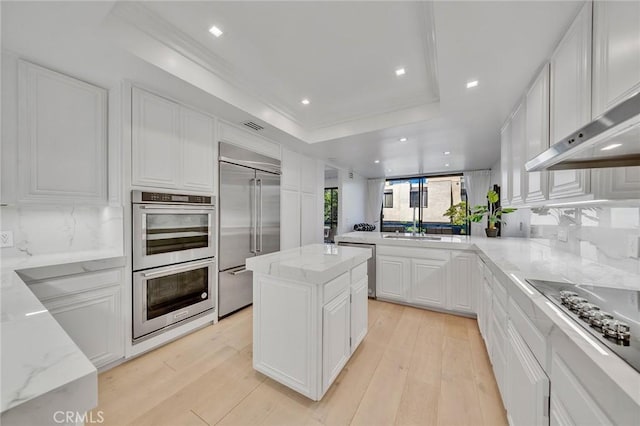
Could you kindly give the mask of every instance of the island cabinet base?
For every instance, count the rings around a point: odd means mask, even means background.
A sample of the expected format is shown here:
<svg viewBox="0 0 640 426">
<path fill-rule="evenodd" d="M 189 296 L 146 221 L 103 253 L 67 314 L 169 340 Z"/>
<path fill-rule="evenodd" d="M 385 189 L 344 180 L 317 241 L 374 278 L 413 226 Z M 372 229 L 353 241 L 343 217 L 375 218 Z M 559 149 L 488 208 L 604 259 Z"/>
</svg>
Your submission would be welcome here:
<svg viewBox="0 0 640 426">
<path fill-rule="evenodd" d="M 253 365 L 254 369 L 315 401 L 320 400 L 333 382 L 367 333 L 367 280 L 366 261 L 324 284 L 319 284 L 287 279 L 254 272 L 253 291 L 254 296 L 253 319 Z"/>
</svg>

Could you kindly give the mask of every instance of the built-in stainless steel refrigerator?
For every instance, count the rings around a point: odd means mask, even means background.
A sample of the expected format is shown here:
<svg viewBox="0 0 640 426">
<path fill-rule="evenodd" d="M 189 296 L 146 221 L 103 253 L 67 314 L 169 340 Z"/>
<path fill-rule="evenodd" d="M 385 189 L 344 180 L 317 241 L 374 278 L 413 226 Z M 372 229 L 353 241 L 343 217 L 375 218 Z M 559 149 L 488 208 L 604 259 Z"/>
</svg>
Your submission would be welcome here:
<svg viewBox="0 0 640 426">
<path fill-rule="evenodd" d="M 280 161 L 233 145 L 221 142 L 219 146 L 219 204 L 218 297 L 219 317 L 225 316 L 252 303 L 252 272 L 245 269 L 247 258 L 278 251 L 280 247 L 280 181 L 281 165 Z"/>
</svg>

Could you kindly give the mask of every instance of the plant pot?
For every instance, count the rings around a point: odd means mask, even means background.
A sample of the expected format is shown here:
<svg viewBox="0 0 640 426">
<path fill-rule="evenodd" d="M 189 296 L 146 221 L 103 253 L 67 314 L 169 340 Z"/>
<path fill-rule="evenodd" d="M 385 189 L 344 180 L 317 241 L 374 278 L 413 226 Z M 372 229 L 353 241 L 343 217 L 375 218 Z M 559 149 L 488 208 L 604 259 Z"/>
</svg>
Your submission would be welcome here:
<svg viewBox="0 0 640 426">
<path fill-rule="evenodd" d="M 485 232 L 487 237 L 497 237 L 498 233 L 498 229 L 496 228 L 485 228 Z"/>
</svg>

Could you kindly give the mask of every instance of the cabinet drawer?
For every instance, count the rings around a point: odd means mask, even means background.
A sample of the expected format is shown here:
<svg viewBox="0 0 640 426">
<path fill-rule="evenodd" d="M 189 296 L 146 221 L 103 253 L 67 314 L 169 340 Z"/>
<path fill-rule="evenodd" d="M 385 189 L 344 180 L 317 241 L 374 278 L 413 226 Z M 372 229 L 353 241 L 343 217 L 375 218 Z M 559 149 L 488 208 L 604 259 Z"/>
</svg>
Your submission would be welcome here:
<svg viewBox="0 0 640 426">
<path fill-rule="evenodd" d="M 546 366 L 546 342 L 544 337 L 518 305 L 512 300 L 509 301 L 508 308 L 508 313 L 510 321 L 519 334 L 523 338 L 540 365 Z"/>
<path fill-rule="evenodd" d="M 488 281 L 490 285 L 492 285 L 493 277 L 493 275 L 488 266 L 483 262 L 483 270 L 485 279 Z"/>
<path fill-rule="evenodd" d="M 367 276 L 367 262 L 365 262 L 355 267 L 351 270 L 351 283 L 356 283 L 363 279 L 363 278 Z"/>
<path fill-rule="evenodd" d="M 111 286 L 119 286 L 123 280 L 123 268 L 118 268 L 63 277 L 36 282 L 29 284 L 30 290 L 42 301 L 58 297 L 65 296 Z"/>
<path fill-rule="evenodd" d="M 502 283 L 498 279 L 498 278 L 494 276 L 492 286 L 494 292 L 494 296 L 500 303 L 503 310 L 506 311 L 507 307 L 508 296 L 505 288 Z"/>
<path fill-rule="evenodd" d="M 394 246 L 393 247 L 387 246 L 376 246 L 376 255 L 386 255 L 400 257 L 424 259 L 428 259 L 448 261 L 450 258 L 450 250 L 441 249 L 419 248 L 414 248 Z"/>
<path fill-rule="evenodd" d="M 493 300 L 492 309 L 495 319 L 500 325 L 502 331 L 506 330 L 507 320 L 507 312 L 500 301 L 495 292 L 493 294 Z"/>
<path fill-rule="evenodd" d="M 346 272 L 333 280 L 329 282 L 324 285 L 324 303 L 331 301 L 334 297 L 338 295 L 350 286 L 350 273 Z"/>
</svg>

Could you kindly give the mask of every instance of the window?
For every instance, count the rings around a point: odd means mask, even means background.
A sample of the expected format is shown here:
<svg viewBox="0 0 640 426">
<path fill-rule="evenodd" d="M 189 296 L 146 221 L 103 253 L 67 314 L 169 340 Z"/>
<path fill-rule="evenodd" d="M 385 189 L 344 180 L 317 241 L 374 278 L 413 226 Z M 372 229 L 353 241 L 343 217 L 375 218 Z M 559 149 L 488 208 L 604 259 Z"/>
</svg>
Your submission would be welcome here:
<svg viewBox="0 0 640 426">
<path fill-rule="evenodd" d="M 383 207 L 386 208 L 393 208 L 393 191 L 385 191 L 384 194 Z"/>
<path fill-rule="evenodd" d="M 338 188 L 325 188 L 324 195 L 324 227 L 325 243 L 333 242 L 333 237 L 337 231 L 338 213 Z"/>
<path fill-rule="evenodd" d="M 411 184 L 410 195 L 410 208 L 418 208 L 416 207 L 428 208 L 428 189 L 425 185 L 422 189 L 422 198 L 419 197 L 420 192 L 418 184 Z"/>
</svg>

